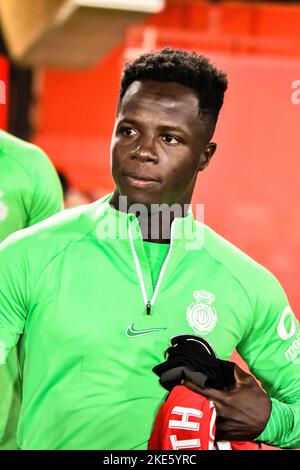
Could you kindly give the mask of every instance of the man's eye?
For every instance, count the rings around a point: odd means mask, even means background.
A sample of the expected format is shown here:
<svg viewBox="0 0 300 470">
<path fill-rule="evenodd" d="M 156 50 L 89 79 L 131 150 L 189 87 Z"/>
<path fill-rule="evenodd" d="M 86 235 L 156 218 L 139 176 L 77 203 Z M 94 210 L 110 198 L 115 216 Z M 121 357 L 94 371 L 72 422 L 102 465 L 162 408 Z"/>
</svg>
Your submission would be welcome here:
<svg viewBox="0 0 300 470">
<path fill-rule="evenodd" d="M 169 135 L 165 135 L 162 137 L 165 143 L 166 142 L 168 144 L 173 145 L 177 145 L 181 143 L 181 140 L 180 142 L 179 138 Z"/>
<path fill-rule="evenodd" d="M 132 128 L 125 127 L 121 129 L 121 132 L 124 136 L 131 137 L 135 136 L 137 133 L 137 131 L 136 130 Z"/>
</svg>

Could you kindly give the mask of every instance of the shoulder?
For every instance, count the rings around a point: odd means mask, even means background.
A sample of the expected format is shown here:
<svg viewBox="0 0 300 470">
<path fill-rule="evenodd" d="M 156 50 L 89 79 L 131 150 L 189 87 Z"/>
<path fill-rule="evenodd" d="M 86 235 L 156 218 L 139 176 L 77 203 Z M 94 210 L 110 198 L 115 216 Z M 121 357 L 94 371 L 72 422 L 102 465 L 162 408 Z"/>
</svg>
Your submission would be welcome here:
<svg viewBox="0 0 300 470">
<path fill-rule="evenodd" d="M 84 239 L 88 235 L 93 233 L 101 217 L 105 207 L 102 199 L 93 203 L 65 210 L 47 219 L 28 228 L 16 232 L 8 237 L 0 245 L 0 260 L 9 259 L 15 259 L 15 261 L 25 260 L 26 264 L 31 265 L 35 263 L 42 264 L 46 264 L 54 257 L 63 251 L 70 243 Z"/>
<path fill-rule="evenodd" d="M 8 155 L 16 157 L 20 157 L 25 154 L 26 156 L 33 155 L 41 155 L 45 157 L 45 153 L 41 149 L 35 145 L 18 138 L 4 131 L 0 130 L 0 152 L 4 155 Z"/>
<path fill-rule="evenodd" d="M 1 156 L 5 160 L 9 160 L 10 164 L 20 168 L 34 185 L 38 182 L 43 175 L 56 174 L 53 164 L 43 150 L 35 145 L 20 139 L 6 132 L 0 130 L 0 163 L 1 161 Z"/>
<path fill-rule="evenodd" d="M 208 226 L 204 225 L 204 248 L 207 254 L 214 262 L 219 264 L 224 269 L 228 271 L 242 286 L 249 294 L 257 296 L 266 295 L 266 289 L 270 290 L 281 288 L 279 282 L 271 272 L 240 249 L 218 234 Z"/>
</svg>

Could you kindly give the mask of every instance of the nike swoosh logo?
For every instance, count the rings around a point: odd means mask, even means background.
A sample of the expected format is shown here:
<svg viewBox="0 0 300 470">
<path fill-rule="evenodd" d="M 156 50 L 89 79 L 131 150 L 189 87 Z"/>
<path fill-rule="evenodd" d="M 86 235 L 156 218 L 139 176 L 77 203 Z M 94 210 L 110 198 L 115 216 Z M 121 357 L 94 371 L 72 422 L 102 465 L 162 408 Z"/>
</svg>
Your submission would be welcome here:
<svg viewBox="0 0 300 470">
<path fill-rule="evenodd" d="M 133 323 L 129 325 L 125 332 L 126 336 L 131 337 L 135 337 L 147 335 L 165 330 L 168 328 L 153 328 L 149 329 L 135 330 L 133 325 L 135 324 Z"/>
</svg>

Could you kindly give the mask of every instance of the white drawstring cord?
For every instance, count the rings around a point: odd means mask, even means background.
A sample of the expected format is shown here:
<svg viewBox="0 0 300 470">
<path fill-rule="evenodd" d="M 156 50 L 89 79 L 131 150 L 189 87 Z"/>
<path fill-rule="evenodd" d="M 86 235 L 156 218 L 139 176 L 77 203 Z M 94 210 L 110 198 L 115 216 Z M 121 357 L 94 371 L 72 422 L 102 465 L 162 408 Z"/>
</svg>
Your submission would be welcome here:
<svg viewBox="0 0 300 470">
<path fill-rule="evenodd" d="M 128 230 L 131 247 L 133 254 L 137 272 L 143 297 L 144 302 L 147 310 L 147 314 L 151 314 L 151 309 L 156 299 L 166 268 L 170 257 L 173 244 L 173 235 L 175 224 L 175 219 L 171 226 L 171 241 L 169 250 L 160 272 L 156 286 L 152 297 L 150 301 L 148 300 L 145 285 L 141 268 L 140 264 L 134 245 L 131 224 Z"/>
</svg>

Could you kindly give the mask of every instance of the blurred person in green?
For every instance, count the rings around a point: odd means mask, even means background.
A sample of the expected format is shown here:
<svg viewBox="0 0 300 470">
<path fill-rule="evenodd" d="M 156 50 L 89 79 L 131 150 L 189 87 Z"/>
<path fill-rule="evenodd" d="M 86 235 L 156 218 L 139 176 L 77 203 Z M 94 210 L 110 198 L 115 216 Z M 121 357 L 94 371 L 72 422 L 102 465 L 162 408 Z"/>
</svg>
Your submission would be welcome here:
<svg viewBox="0 0 300 470">
<path fill-rule="evenodd" d="M 31 226 L 49 217 L 62 209 L 63 199 L 61 184 L 54 168 L 47 156 L 37 147 L 0 130 L 0 242 L 15 231 Z M 16 430 L 20 405 L 20 380 L 17 351 L 15 347 L 10 353 L 5 367 L 1 367 L 0 374 L 0 450 L 17 448 L 16 439 Z"/>
</svg>

